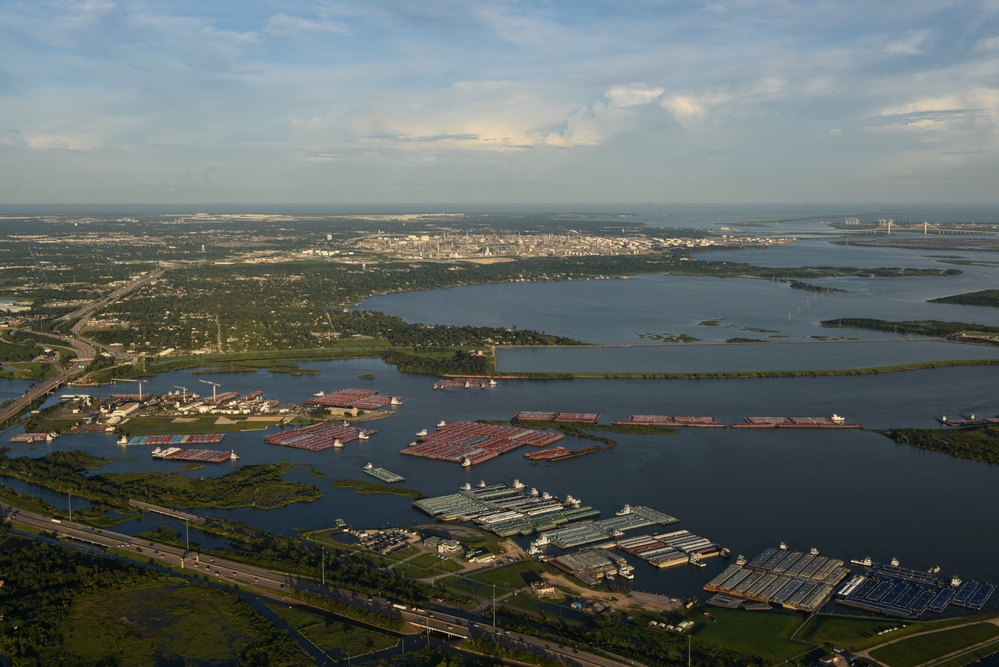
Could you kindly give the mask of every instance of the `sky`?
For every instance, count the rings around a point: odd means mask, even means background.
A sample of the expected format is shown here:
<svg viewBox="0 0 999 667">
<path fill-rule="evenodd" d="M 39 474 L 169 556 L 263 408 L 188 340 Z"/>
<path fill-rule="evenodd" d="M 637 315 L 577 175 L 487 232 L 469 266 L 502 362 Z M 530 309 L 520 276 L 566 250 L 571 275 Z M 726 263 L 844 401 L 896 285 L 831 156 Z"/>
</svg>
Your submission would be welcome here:
<svg viewBox="0 0 999 667">
<path fill-rule="evenodd" d="M 692 0 L 241 0 L 0 0 L 0 203 L 356 203 L 983 202 L 999 202 L 999 0 L 724 0 L 700 3 Z"/>
</svg>

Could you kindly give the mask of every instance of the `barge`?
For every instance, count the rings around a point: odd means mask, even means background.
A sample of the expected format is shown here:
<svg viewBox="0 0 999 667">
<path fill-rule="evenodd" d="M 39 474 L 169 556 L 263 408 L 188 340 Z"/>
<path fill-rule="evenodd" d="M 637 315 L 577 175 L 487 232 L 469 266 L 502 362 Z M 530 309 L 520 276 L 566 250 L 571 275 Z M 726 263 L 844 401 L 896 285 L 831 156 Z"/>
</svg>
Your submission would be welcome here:
<svg viewBox="0 0 999 667">
<path fill-rule="evenodd" d="M 831 417 L 745 417 L 743 423 L 734 423 L 729 426 L 733 428 L 799 428 L 812 429 L 817 428 L 822 429 L 835 428 L 858 429 L 863 428 L 862 423 L 847 423 L 843 417 L 834 413 Z"/>
<path fill-rule="evenodd" d="M 716 418 L 711 416 L 682 416 L 660 415 L 630 415 L 627 420 L 612 421 L 612 425 L 633 425 L 679 427 L 698 427 L 723 428 L 727 425 L 718 422 Z"/>
<path fill-rule="evenodd" d="M 460 421 L 447 424 L 441 422 L 433 433 L 417 436 L 417 440 L 400 452 L 410 455 L 459 463 L 465 468 L 496 457 L 524 445 L 543 447 L 563 439 L 563 434 L 550 431 L 502 425 L 494 425 L 465 421 Z"/>
<path fill-rule="evenodd" d="M 157 435 L 122 437 L 118 444 L 124 446 L 136 446 L 155 445 L 159 446 L 168 445 L 195 444 L 215 444 L 222 441 L 224 437 L 224 433 L 213 433 L 211 434 L 167 435 Z"/>
<path fill-rule="evenodd" d="M 595 453 L 602 449 L 598 446 L 592 446 L 583 448 L 576 450 L 572 450 L 562 446 L 556 446 L 551 448 L 535 452 L 528 452 L 523 456 L 532 461 L 544 460 L 551 462 L 568 459 Z"/>
<path fill-rule="evenodd" d="M 334 447 L 340 448 L 345 443 L 356 439 L 365 440 L 378 431 L 357 428 L 352 426 L 324 423 L 298 429 L 287 430 L 264 437 L 265 443 L 315 451 L 319 451 Z"/>
<path fill-rule="evenodd" d="M 387 483 L 393 483 L 405 481 L 406 478 L 397 474 L 380 467 L 375 467 L 369 462 L 363 467 L 363 471 L 367 474 Z"/>
<path fill-rule="evenodd" d="M 184 461 L 191 461 L 201 463 L 220 463 L 232 460 L 238 460 L 238 455 L 233 451 L 224 451 L 200 449 L 191 449 L 175 447 L 162 448 L 158 447 L 151 452 L 152 457 L 160 459 Z"/>
<path fill-rule="evenodd" d="M 940 417 L 938 420 L 943 426 L 960 427 L 994 426 L 999 425 L 999 417 L 976 418 L 973 413 L 966 418 L 956 419 L 949 419 L 945 416 Z"/>
</svg>

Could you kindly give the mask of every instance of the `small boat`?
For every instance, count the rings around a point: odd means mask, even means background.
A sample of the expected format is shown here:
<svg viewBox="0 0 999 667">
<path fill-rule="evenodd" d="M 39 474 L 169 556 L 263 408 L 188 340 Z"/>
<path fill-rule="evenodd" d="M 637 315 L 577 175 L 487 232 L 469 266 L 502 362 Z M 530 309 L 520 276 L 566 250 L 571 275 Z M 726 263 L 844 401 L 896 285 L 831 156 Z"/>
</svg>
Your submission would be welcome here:
<svg viewBox="0 0 999 667">
<path fill-rule="evenodd" d="M 373 469 L 373 464 L 369 462 L 362 468 L 367 471 Z"/>
<path fill-rule="evenodd" d="M 428 435 L 428 432 L 426 428 L 424 428 L 419 431 L 415 433 L 416 437 L 424 437 Z"/>
<path fill-rule="evenodd" d="M 470 458 L 466 456 L 462 458 L 461 463 L 461 467 L 465 468 L 470 467 L 471 467 L 472 463 Z"/>
<path fill-rule="evenodd" d="M 748 562 L 745 556 L 741 554 L 739 554 L 736 559 L 736 565 L 741 566 L 739 567 L 744 566 Z"/>
<path fill-rule="evenodd" d="M 338 439 L 335 439 L 333 443 L 333 447 L 336 448 L 343 448 L 344 446 L 342 442 Z"/>
<path fill-rule="evenodd" d="M 784 543 L 782 540 L 779 545 L 780 550 L 787 550 L 788 548 L 788 546 L 785 541 Z"/>
<path fill-rule="evenodd" d="M 438 428 L 443 428 L 445 425 L 446 427 L 446 422 L 443 420 L 442 420 L 438 422 L 437 427 Z"/>
<path fill-rule="evenodd" d="M 852 559 L 850 562 L 853 564 L 860 565 L 866 567 L 871 567 L 873 564 L 873 560 L 868 556 L 866 556 L 862 559 Z"/>
<path fill-rule="evenodd" d="M 616 514 L 618 516 L 624 516 L 628 515 L 632 513 L 632 509 L 630 505 L 626 504 L 622 509 L 617 511 Z"/>
<path fill-rule="evenodd" d="M 237 460 L 241 457 L 238 456 L 234 450 L 231 450 L 230 456 L 230 460 Z"/>
<path fill-rule="evenodd" d="M 890 562 L 890 566 L 893 567 L 898 567 L 900 566 L 900 562 L 898 558 L 894 557 L 893 557 Z"/>
<path fill-rule="evenodd" d="M 816 547 L 812 547 L 810 550 L 810 555 L 814 557 L 819 555 L 819 551 Z"/>
<path fill-rule="evenodd" d="M 935 574 L 934 575 L 939 573 L 941 569 L 940 566 L 934 566 L 930 568 L 929 567 L 928 573 L 933 574 Z"/>
<path fill-rule="evenodd" d="M 362 441 L 366 440 L 370 437 L 366 431 L 362 430 L 358 432 L 358 439 Z"/>
</svg>

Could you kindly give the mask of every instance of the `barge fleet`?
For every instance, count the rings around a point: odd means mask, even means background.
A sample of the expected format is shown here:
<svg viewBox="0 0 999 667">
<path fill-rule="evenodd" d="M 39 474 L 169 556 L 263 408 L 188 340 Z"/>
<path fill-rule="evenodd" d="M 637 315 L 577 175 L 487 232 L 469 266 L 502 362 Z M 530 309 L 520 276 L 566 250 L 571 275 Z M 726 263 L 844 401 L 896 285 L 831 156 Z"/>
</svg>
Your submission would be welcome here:
<svg viewBox="0 0 999 667">
<path fill-rule="evenodd" d="M 492 386 L 496 386 L 497 382 L 493 379 L 479 378 L 448 378 L 436 382 L 433 386 L 433 390 L 438 390 L 450 388 L 477 388 L 484 389 Z"/>
<path fill-rule="evenodd" d="M 847 423 L 842 416 L 834 414 L 830 417 L 745 417 L 743 423 L 734 423 L 729 426 L 733 428 L 836 428 L 859 429 L 864 427 L 859 423 Z"/>
<path fill-rule="evenodd" d="M 123 446 L 168 445 L 195 444 L 215 444 L 221 442 L 224 437 L 224 433 L 212 433 L 210 434 L 170 435 L 158 435 L 123 437 L 119 439 L 118 444 Z"/>
<path fill-rule="evenodd" d="M 999 425 L 999 417 L 976 418 L 975 414 L 970 414 L 967 418 L 957 419 L 948 419 L 947 416 L 941 416 L 938 420 L 943 426 L 960 427 L 993 426 Z"/>
<path fill-rule="evenodd" d="M 532 461 L 537 461 L 542 460 L 552 462 L 568 459 L 595 453 L 602 449 L 598 446 L 592 446 L 583 448 L 576 450 L 572 450 L 562 446 L 556 446 L 551 448 L 535 452 L 524 453 L 524 457 Z"/>
<path fill-rule="evenodd" d="M 715 417 L 709 416 L 682 416 L 660 415 L 630 415 L 627 420 L 612 421 L 612 425 L 633 425 L 679 427 L 705 427 L 724 428 L 726 425 L 717 421 Z"/>
<path fill-rule="evenodd" d="M 151 452 L 152 457 L 160 459 L 186 461 L 190 461 L 202 463 L 221 463 L 227 461 L 236 460 L 240 457 L 233 451 L 224 451 L 200 449 L 190 449 L 175 447 L 168 447 L 165 449 L 158 447 Z"/>
<path fill-rule="evenodd" d="M 352 426 L 324 423 L 298 429 L 287 430 L 264 437 L 265 443 L 315 451 L 319 451 L 334 447 L 342 447 L 344 443 L 357 439 L 366 440 L 378 431 L 358 428 Z"/>
<path fill-rule="evenodd" d="M 511 426 L 482 424 L 477 422 L 459 421 L 451 424 L 439 423 L 433 434 L 417 435 L 417 440 L 400 452 L 410 455 L 459 463 L 465 468 L 496 457 L 524 445 L 542 447 L 560 440 L 564 437 L 561 433 L 549 431 Z"/>
</svg>

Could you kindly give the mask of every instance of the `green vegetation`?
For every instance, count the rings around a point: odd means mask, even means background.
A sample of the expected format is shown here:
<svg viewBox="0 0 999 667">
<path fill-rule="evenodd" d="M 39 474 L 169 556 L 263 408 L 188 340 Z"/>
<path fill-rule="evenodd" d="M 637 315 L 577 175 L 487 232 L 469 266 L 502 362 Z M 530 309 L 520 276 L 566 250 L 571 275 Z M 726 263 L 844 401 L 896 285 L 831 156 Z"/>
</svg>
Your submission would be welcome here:
<svg viewBox="0 0 999 667">
<path fill-rule="evenodd" d="M 366 494 L 382 494 L 402 496 L 417 499 L 424 498 L 425 494 L 420 491 L 383 483 L 372 482 L 347 478 L 340 478 L 332 482 L 333 488 L 345 488 L 354 489 L 357 493 Z"/>
<path fill-rule="evenodd" d="M 842 318 L 820 322 L 821 326 L 832 328 L 861 328 L 910 335 L 916 335 L 936 337 L 957 341 L 995 342 L 999 334 L 999 327 L 994 327 L 971 323 L 948 322 L 933 320 L 907 321 L 891 321 L 869 318 Z"/>
<path fill-rule="evenodd" d="M 824 287 L 801 281 L 792 280 L 789 285 L 791 289 L 803 290 L 805 291 L 823 293 L 843 293 L 848 291 L 846 290 L 838 288 Z"/>
<path fill-rule="evenodd" d="M 337 621 L 333 616 L 312 611 L 303 608 L 273 603 L 266 603 L 267 607 L 289 625 L 326 653 L 344 659 L 348 656 L 354 659 L 373 652 L 389 648 L 398 644 L 398 639 L 392 636 Z"/>
<path fill-rule="evenodd" d="M 641 333 L 636 336 L 642 339 L 656 340 L 661 342 L 674 343 L 683 342 L 681 343 L 696 342 L 700 340 L 687 334 L 665 334 Z"/>
<path fill-rule="evenodd" d="M 225 415 L 225 422 L 220 424 L 220 417 L 216 415 L 200 415 L 188 417 L 162 416 L 151 416 L 133 417 L 118 426 L 118 432 L 127 436 L 154 435 L 183 435 L 207 433 L 225 433 L 267 429 L 282 421 L 282 416 L 271 419 L 257 417 L 253 418 L 243 415 Z"/>
<path fill-rule="evenodd" d="M 922 449 L 944 453 L 954 457 L 999 464 L 999 427 L 985 426 L 986 427 L 935 429 L 894 429 L 876 431 L 897 442 Z"/>
<path fill-rule="evenodd" d="M 795 636 L 799 639 L 823 645 L 841 647 L 854 652 L 861 651 L 881 643 L 921 631 L 926 628 L 923 624 L 913 623 L 906 625 L 900 622 L 883 619 L 851 618 L 847 617 L 814 615 L 808 619 Z M 876 634 L 891 629 L 890 634 L 884 635 Z"/>
<path fill-rule="evenodd" d="M 24 457 L 9 458 L 8 449 L 0 449 L 0 475 L 22 480 L 57 491 L 83 497 L 98 503 L 103 513 L 117 516 L 119 520 L 134 517 L 134 510 L 127 505 L 127 499 L 134 499 L 161 505 L 180 508 L 216 508 L 255 507 L 262 509 L 271 509 L 297 502 L 306 502 L 318 499 L 322 495 L 318 488 L 301 482 L 283 482 L 282 477 L 292 465 L 287 463 L 243 466 L 219 478 L 194 478 L 172 473 L 151 472 L 83 475 L 85 471 L 97 469 L 108 461 L 81 451 L 64 452 L 55 451 L 38 458 Z"/>
<path fill-rule="evenodd" d="M 873 651 L 872 656 L 891 667 L 912 667 L 966 648 L 989 639 L 999 636 L 999 628 L 990 623 L 981 623 L 953 629 L 919 635 Z"/>
<path fill-rule="evenodd" d="M 8 538 L 0 544 L 0 571 L 17 574 L 6 578 L 0 596 L 4 617 L 0 646 L 14 664 L 35 667 L 54 665 L 111 665 L 158 666 L 167 664 L 232 665 L 267 664 L 293 666 L 311 664 L 288 636 L 275 630 L 236 596 L 113 560 L 84 554 L 63 547 L 17 538 Z"/>
<path fill-rule="evenodd" d="M 771 662 L 783 661 L 807 651 L 810 646 L 789 638 L 802 623 L 800 615 L 791 613 L 771 612 L 765 613 L 712 608 L 707 618 L 699 613 L 689 617 L 697 623 L 691 632 L 695 642 L 706 644 L 744 655 L 750 655 Z"/>
<path fill-rule="evenodd" d="M 979 291 L 931 299 L 930 303 L 937 303 L 967 305 L 986 307 L 999 307 L 999 290 L 995 289 L 988 289 Z"/>
<path fill-rule="evenodd" d="M 739 344 L 750 343 L 762 343 L 766 341 L 760 339 L 756 339 L 743 337 L 735 337 L 724 341 L 727 343 Z"/>
<path fill-rule="evenodd" d="M 499 643 L 486 638 L 476 638 L 466 642 L 465 645 L 468 649 L 479 653 L 517 662 L 538 665 L 542 667 L 562 667 L 562 663 L 545 655 L 541 655 L 518 647 Z"/>
</svg>

